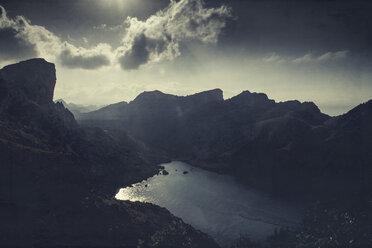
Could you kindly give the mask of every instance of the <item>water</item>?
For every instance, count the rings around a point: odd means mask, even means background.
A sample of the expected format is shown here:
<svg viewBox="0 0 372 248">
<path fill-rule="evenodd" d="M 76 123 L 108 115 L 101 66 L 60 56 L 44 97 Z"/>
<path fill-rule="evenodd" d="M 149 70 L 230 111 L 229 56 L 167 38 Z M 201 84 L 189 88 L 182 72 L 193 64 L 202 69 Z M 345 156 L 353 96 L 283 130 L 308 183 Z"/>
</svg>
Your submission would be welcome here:
<svg viewBox="0 0 372 248">
<path fill-rule="evenodd" d="M 278 228 L 283 227 L 296 228 L 301 224 L 302 211 L 300 206 L 279 200 L 262 192 L 249 188 L 238 183 L 230 176 L 217 174 L 193 167 L 183 162 L 174 161 L 163 165 L 170 175 L 156 175 L 146 180 L 120 190 L 116 197 L 117 199 L 134 201 L 149 202 L 166 208 L 176 216 L 182 218 L 185 222 L 210 235 L 221 245 L 230 245 L 242 234 L 248 234 L 252 240 L 262 242 Z M 189 173 L 184 174 L 185 170 Z"/>
</svg>

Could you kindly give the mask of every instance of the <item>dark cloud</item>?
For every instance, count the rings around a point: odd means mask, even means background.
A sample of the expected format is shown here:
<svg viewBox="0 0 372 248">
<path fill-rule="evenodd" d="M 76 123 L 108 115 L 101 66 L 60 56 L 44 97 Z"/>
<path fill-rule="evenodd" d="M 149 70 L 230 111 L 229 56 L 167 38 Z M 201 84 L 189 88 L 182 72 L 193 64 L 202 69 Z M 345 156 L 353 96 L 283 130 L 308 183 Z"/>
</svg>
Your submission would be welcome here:
<svg viewBox="0 0 372 248">
<path fill-rule="evenodd" d="M 181 54 L 179 47 L 181 42 L 189 40 L 196 40 L 205 43 L 217 43 L 218 37 L 224 27 L 225 27 L 227 18 L 231 17 L 229 8 L 225 6 L 221 6 L 217 8 L 205 8 L 203 0 L 180 0 L 179 2 L 171 1 L 168 7 L 143 21 L 136 18 L 128 17 L 122 26 L 126 26 L 126 33 L 122 41 L 122 46 L 117 49 L 120 64 L 123 69 L 136 69 L 141 65 L 150 62 L 156 62 L 164 59 L 171 60 Z"/>
<path fill-rule="evenodd" d="M 62 51 L 59 57 L 60 60 L 62 65 L 68 68 L 75 69 L 73 68 L 88 69 L 97 69 L 110 64 L 110 61 L 108 57 L 102 54 L 90 55 L 85 55 L 79 54 L 75 55 L 69 50 L 67 49 Z"/>
<path fill-rule="evenodd" d="M 20 36 L 20 31 L 21 27 L 25 25 L 23 19 L 19 18 L 12 20 L 8 19 L 7 14 L 5 9 L 0 5 L 0 60 L 7 60 L 18 59 L 27 57 L 28 58 L 33 57 L 37 55 L 36 49 L 34 45 L 24 40 Z"/>
<path fill-rule="evenodd" d="M 0 5 L 1 14 L 0 17 L 0 60 L 2 61 L 14 59 L 26 59 L 26 58 L 39 56 L 44 58 L 53 62 L 59 61 L 64 66 L 71 68 L 92 69 L 96 69 L 110 64 L 110 61 L 113 56 L 110 45 L 101 43 L 90 48 L 78 47 L 66 41 L 64 43 L 60 37 L 47 29 L 43 26 L 30 24 L 32 23 L 23 16 L 17 16 L 13 18 L 8 17 L 4 8 Z M 83 38 L 86 42 L 85 43 L 89 42 Z"/>
<path fill-rule="evenodd" d="M 274 53 L 285 58 L 299 58 L 308 54 L 313 55 L 304 57 L 302 61 L 314 61 L 316 57 L 329 52 L 348 51 L 355 57 L 369 64 L 372 53 L 372 2 L 363 0 L 348 1 L 344 0 L 301 0 L 297 1 L 289 0 L 178 0 L 159 0 L 155 1 L 143 0 L 104 1 L 100 0 L 57 0 L 53 1 L 39 0 L 0 0 L 1 4 L 8 10 L 10 16 L 6 22 L 14 27 L 17 14 L 21 14 L 32 20 L 33 25 L 25 25 L 20 22 L 17 26 L 22 35 L 12 36 L 7 29 L 2 35 L 0 58 L 9 58 L 23 53 L 27 56 L 37 53 L 44 58 L 49 55 L 52 62 L 64 49 L 61 45 L 65 39 L 77 49 L 69 49 L 74 56 L 81 46 L 94 48 L 98 43 L 108 43 L 112 48 L 112 54 L 103 54 L 112 61 L 120 62 L 122 68 L 135 69 L 149 62 L 173 59 L 181 54 L 190 56 L 194 51 L 185 49 L 188 45 L 187 41 L 196 40 L 205 43 L 214 43 L 218 40 L 218 51 L 235 52 L 249 56 L 266 56 Z M 147 48 L 143 51 L 138 50 L 144 42 Z M 223 3 L 232 8 L 221 7 Z M 47 35 L 47 30 L 56 36 Z M 84 42 L 83 36 L 90 42 Z"/>
<path fill-rule="evenodd" d="M 119 60 L 120 66 L 121 64 L 122 69 L 127 70 L 137 69 L 140 65 L 147 63 L 149 59 L 149 54 L 150 54 L 147 48 L 147 44 L 148 42 L 146 36 L 143 34 L 137 37 L 136 37 L 134 41 L 130 50 L 126 51 L 125 55 L 120 57 Z"/>
<path fill-rule="evenodd" d="M 3 28 L 5 29 L 0 29 L 0 59 L 3 60 L 21 59 L 26 58 L 36 57 L 37 53 L 35 49 L 35 46 L 17 37 L 17 31 L 11 28 Z"/>
</svg>

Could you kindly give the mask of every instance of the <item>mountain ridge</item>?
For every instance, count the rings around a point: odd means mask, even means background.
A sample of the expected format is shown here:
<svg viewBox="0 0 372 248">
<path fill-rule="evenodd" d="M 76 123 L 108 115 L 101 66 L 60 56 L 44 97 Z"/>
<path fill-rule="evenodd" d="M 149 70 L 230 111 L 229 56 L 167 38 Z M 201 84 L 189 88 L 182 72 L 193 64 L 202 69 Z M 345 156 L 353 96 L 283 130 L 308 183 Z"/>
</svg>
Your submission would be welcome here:
<svg viewBox="0 0 372 248">
<path fill-rule="evenodd" d="M 366 154 L 356 151 L 364 146 L 372 147 L 371 141 L 351 142 L 353 136 L 361 136 L 360 129 L 361 124 L 366 134 L 372 129 L 365 124 L 371 122 L 368 118 L 364 121 L 360 120 L 358 125 L 351 125 L 351 132 L 341 128 L 348 121 L 372 115 L 368 108 L 372 101 L 367 102 L 340 116 L 332 117 L 325 114 L 312 102 L 300 102 L 296 100 L 281 102 L 276 102 L 263 93 L 253 93 L 246 91 L 224 101 L 222 91 L 218 89 L 215 93 L 219 96 L 204 102 L 197 99 L 206 92 L 192 95 L 193 99 L 189 101 L 190 96 L 176 96 L 163 93 L 159 91 L 144 93 L 149 97 L 144 101 L 131 101 L 115 113 L 115 120 L 108 114 L 103 117 L 86 113 L 78 122 L 84 126 L 99 126 L 105 129 L 117 129 L 124 130 L 134 137 L 149 145 L 167 153 L 170 159 L 183 160 L 212 171 L 231 174 L 241 181 L 273 193 L 296 197 L 300 195 L 327 194 L 325 188 L 332 192 L 339 188 L 344 188 L 341 182 L 344 180 L 351 190 L 361 186 L 356 179 L 367 161 L 372 161 Z M 362 162 L 353 169 L 352 159 Z M 332 169 L 340 175 L 332 179 Z M 111 109 L 109 104 L 104 111 Z M 368 171 L 365 177 L 371 177 Z M 350 172 L 350 177 L 346 172 Z"/>
</svg>

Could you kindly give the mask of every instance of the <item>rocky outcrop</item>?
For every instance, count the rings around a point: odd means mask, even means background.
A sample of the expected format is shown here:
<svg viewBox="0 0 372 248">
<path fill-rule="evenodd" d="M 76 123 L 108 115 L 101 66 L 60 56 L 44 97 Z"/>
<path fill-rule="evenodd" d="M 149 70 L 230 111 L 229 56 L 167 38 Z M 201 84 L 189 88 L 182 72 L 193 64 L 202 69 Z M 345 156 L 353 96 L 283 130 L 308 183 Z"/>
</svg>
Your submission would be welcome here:
<svg viewBox="0 0 372 248">
<path fill-rule="evenodd" d="M 36 128 L 40 127 L 52 133 L 57 129 L 62 129 L 66 132 L 67 129 L 77 128 L 77 124 L 72 114 L 64 108 L 62 104 L 54 104 L 53 101 L 54 88 L 56 83 L 55 68 L 54 64 L 49 63 L 42 59 L 31 59 L 33 60 L 24 61 L 17 64 L 6 66 L 0 70 L 0 117 L 5 120 L 11 121 L 18 124 Z"/>
<path fill-rule="evenodd" d="M 12 92 L 18 92 L 17 99 L 22 98 L 23 100 L 27 99 L 38 104 L 49 104 L 53 99 L 54 89 L 56 82 L 55 68 L 54 64 L 46 62 L 44 59 L 32 59 L 27 61 L 23 61 L 16 64 L 6 66 L 0 70 L 1 87 L 7 93 L 2 93 L 2 99 L 8 95 L 17 94 Z"/>
<path fill-rule="evenodd" d="M 112 199 L 119 188 L 142 180 L 157 173 L 158 169 L 155 165 L 163 159 L 155 155 L 142 143 L 138 142 L 121 131 L 104 131 L 99 128 L 80 128 L 71 112 L 66 109 L 62 103 L 52 101 L 55 82 L 55 66 L 42 59 L 34 59 L 5 67 L 0 70 L 0 231 L 0 246 L 88 246 L 129 247 L 168 246 L 179 244 L 183 247 L 217 247 L 214 241 L 206 235 L 199 232 L 172 215 L 166 210 L 150 204 L 123 202 Z"/>
</svg>

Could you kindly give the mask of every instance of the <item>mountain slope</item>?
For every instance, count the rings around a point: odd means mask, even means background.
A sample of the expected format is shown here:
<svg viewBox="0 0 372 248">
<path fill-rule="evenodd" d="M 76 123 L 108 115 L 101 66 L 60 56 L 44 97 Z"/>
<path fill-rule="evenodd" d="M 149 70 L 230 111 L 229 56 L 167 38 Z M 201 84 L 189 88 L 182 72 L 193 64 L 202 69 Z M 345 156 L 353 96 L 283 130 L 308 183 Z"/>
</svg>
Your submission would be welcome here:
<svg viewBox="0 0 372 248">
<path fill-rule="evenodd" d="M 77 118 L 81 113 L 85 113 L 94 111 L 101 108 L 102 107 L 100 107 L 93 105 L 86 105 L 70 103 L 65 102 L 63 99 L 59 99 L 55 100 L 56 103 L 59 102 L 63 104 L 63 106 L 73 113 L 74 117 Z"/>
<path fill-rule="evenodd" d="M 371 147 L 371 139 L 361 137 L 369 137 L 372 129 L 369 103 L 359 106 L 342 116 L 334 118 L 322 113 L 314 103 L 297 101 L 275 102 L 262 93 L 252 93 L 247 91 L 224 101 L 221 90 L 213 90 L 189 96 L 183 97 L 165 94 L 158 91 L 141 93 L 135 100 L 116 109 L 111 105 L 97 111 L 84 114 L 78 121 L 84 126 L 99 126 L 107 130 L 114 129 L 124 130 L 148 145 L 166 152 L 171 159 L 179 159 L 188 161 L 194 165 L 219 172 L 231 174 L 243 182 L 278 194 L 297 197 L 303 195 L 326 195 L 332 192 L 345 190 L 352 191 L 362 187 L 367 188 L 367 183 L 363 186 L 361 182 L 362 171 L 368 172 L 362 177 L 371 178 L 370 169 L 372 162 L 368 151 Z"/>
<path fill-rule="evenodd" d="M 172 215 L 166 210 L 150 204 L 123 202 L 112 199 L 118 189 L 157 173 L 156 163 L 162 159 L 156 157 L 142 144 L 134 140 L 122 132 L 109 133 L 97 128 L 80 128 L 72 114 L 60 103 L 53 103 L 53 93 L 56 80 L 54 65 L 42 59 L 33 59 L 4 67 L 0 72 L 0 220 L 0 246 L 103 246 L 107 247 L 130 246 L 169 246 L 180 245 L 184 247 L 217 247 L 213 240 L 206 235 L 199 232 Z"/>
</svg>

